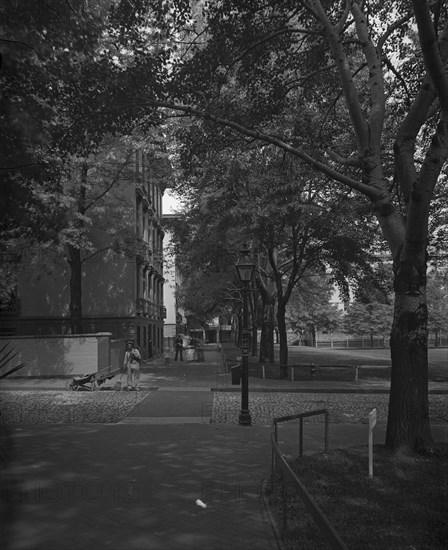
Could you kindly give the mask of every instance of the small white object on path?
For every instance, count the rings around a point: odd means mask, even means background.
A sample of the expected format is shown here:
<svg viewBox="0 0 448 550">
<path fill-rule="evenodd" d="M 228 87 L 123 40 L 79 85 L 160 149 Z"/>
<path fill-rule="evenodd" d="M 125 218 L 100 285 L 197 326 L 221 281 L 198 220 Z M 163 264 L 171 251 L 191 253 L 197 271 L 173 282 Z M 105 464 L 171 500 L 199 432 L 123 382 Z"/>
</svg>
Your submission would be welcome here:
<svg viewBox="0 0 448 550">
<path fill-rule="evenodd" d="M 207 504 L 205 504 L 202 500 L 198 499 L 195 501 L 196 505 L 197 505 L 204 509 L 207 508 Z"/>
</svg>

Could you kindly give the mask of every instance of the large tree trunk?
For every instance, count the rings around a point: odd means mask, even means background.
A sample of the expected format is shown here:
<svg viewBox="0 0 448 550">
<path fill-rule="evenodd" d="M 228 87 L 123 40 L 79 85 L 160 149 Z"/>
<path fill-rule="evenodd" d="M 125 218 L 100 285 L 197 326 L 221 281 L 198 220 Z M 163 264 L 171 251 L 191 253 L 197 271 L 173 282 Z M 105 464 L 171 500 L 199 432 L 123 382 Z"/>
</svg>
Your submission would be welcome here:
<svg viewBox="0 0 448 550">
<path fill-rule="evenodd" d="M 81 253 L 80 249 L 74 247 L 69 244 L 69 262 L 71 270 L 70 283 L 70 302 L 71 324 L 71 330 L 72 334 L 83 334 L 82 317 L 82 268 Z"/>
<path fill-rule="evenodd" d="M 288 361 L 288 355 L 287 336 L 285 316 L 286 311 L 285 305 L 282 300 L 279 299 L 277 309 L 277 318 L 279 337 L 280 349 L 279 356 L 280 364 L 282 368 L 282 376 L 285 376 L 286 368 Z"/>
<path fill-rule="evenodd" d="M 391 385 L 386 440 L 386 447 L 395 450 L 402 448 L 412 451 L 430 446 L 432 442 L 429 419 L 428 386 L 428 359 L 427 355 L 428 345 L 426 291 L 426 262 L 417 258 L 424 256 L 424 251 L 415 253 L 416 260 L 412 266 L 402 261 L 395 276 L 395 302 L 394 317 L 390 340 L 392 369 L 391 374 Z"/>
<path fill-rule="evenodd" d="M 316 344 L 316 328 L 314 324 L 311 324 L 309 328 L 309 332 L 311 340 L 311 345 L 313 348 L 317 347 Z"/>
<path fill-rule="evenodd" d="M 260 349 L 259 362 L 261 363 L 268 362 L 275 363 L 274 348 L 274 304 L 270 301 L 266 302 L 263 302 L 263 311 L 262 328 L 260 342 Z"/>
<path fill-rule="evenodd" d="M 259 293 L 261 305 L 261 329 L 260 344 L 259 363 L 269 362 L 275 363 L 274 346 L 274 308 L 276 297 L 276 293 L 275 286 L 269 278 L 261 276 L 264 270 L 257 264 L 257 274 L 255 282 Z"/>
<path fill-rule="evenodd" d="M 429 446 L 432 441 L 429 422 L 427 341 L 424 326 L 414 326 L 419 323 L 419 315 L 417 311 L 411 312 L 403 305 L 403 310 L 394 323 L 390 340 L 392 361 L 391 384 L 386 439 L 386 446 L 391 449 L 405 448 L 411 451 Z M 396 297 L 399 303 L 407 301 L 401 297 Z"/>
</svg>

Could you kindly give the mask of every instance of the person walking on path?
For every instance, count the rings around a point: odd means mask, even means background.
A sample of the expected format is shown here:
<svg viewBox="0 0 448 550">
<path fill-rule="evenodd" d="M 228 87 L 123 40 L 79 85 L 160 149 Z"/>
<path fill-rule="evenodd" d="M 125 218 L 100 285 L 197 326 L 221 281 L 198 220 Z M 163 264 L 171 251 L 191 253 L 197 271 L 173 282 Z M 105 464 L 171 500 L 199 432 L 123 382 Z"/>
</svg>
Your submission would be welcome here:
<svg viewBox="0 0 448 550">
<path fill-rule="evenodd" d="M 127 347 L 124 359 L 123 368 L 127 370 L 127 390 L 139 391 L 140 389 L 139 380 L 140 382 L 140 368 L 141 356 L 139 351 L 134 345 L 132 341 L 127 341 Z"/>
<path fill-rule="evenodd" d="M 182 357 L 183 347 L 183 341 L 180 335 L 177 335 L 176 340 L 176 346 L 175 361 L 177 361 L 178 355 L 179 353 L 180 355 L 180 361 L 183 361 L 183 355 Z"/>
</svg>

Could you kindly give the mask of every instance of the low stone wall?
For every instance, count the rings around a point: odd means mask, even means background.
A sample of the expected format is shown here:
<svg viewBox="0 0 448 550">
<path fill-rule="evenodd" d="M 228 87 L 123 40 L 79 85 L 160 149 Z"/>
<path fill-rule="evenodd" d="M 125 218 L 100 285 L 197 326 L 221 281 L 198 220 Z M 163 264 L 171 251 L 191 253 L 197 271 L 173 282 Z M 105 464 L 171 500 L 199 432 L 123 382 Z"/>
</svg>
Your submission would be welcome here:
<svg viewBox="0 0 448 550">
<path fill-rule="evenodd" d="M 97 333 L 95 334 L 56 336 L 28 336 L 5 338 L 0 338 L 0 350 L 5 343 L 9 343 L 8 349 L 13 349 L 18 353 L 2 371 L 8 370 L 23 362 L 28 364 L 14 373 L 9 377 L 69 377 L 98 371 L 111 365 L 111 352 L 110 341 L 111 333 Z M 4 356 L 7 350 L 3 350 L 0 356 Z"/>
</svg>

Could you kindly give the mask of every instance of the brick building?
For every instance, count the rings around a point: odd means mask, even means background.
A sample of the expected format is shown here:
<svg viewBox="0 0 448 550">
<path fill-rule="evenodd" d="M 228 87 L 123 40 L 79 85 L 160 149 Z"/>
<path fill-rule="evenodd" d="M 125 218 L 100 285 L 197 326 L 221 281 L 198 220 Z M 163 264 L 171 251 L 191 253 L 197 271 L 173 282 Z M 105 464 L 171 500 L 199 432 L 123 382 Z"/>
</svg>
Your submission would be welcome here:
<svg viewBox="0 0 448 550">
<path fill-rule="evenodd" d="M 89 229 L 89 239 L 95 248 L 82 251 L 82 333 L 111 332 L 113 340 L 133 337 L 145 357 L 151 352 L 155 355 L 163 352 L 163 330 L 166 313 L 163 296 L 164 283 L 163 264 L 162 196 L 171 176 L 171 171 L 165 154 L 147 148 L 130 153 L 119 148 L 122 163 L 126 157 L 125 169 L 115 170 L 121 176 L 101 204 L 102 219 L 95 225 L 95 217 Z M 63 254 L 53 253 L 51 258 L 41 256 L 40 263 L 34 260 L 20 270 L 14 295 L 10 302 L 0 306 L 0 333 L 5 336 L 68 334 L 72 331 L 70 308 L 70 266 Z M 115 150 L 114 159 L 118 156 Z"/>
</svg>

